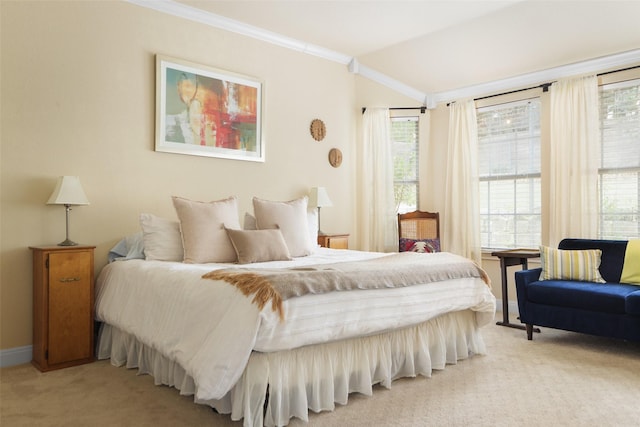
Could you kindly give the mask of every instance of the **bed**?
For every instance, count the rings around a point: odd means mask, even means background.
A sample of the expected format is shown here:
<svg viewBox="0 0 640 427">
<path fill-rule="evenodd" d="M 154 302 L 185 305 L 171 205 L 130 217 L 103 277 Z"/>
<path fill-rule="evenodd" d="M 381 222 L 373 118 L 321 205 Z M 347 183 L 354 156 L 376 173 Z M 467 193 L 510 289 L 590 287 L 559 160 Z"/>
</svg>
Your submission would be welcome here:
<svg viewBox="0 0 640 427">
<path fill-rule="evenodd" d="M 208 405 L 247 426 L 285 426 L 293 416 L 308 421 L 308 411 L 332 411 L 337 404 L 347 404 L 349 394 L 355 392 L 370 395 L 374 384 L 390 387 L 393 380 L 400 377 L 429 376 L 433 370 L 486 351 L 479 329 L 494 318 L 495 300 L 483 271 L 468 260 L 449 253 L 421 254 L 412 253 L 391 254 L 320 248 L 314 248 L 307 256 L 290 256 L 286 259 L 251 262 L 186 262 L 125 256 L 103 267 L 96 282 L 96 319 L 101 323 L 97 351 L 99 359 L 110 358 L 113 365 L 137 368 L 140 373 L 152 375 L 156 383 L 175 387 L 184 395 L 193 395 L 195 403 Z M 273 298 L 257 301 L 255 292 L 248 292 L 227 278 L 238 274 L 269 278 L 270 283 L 281 277 L 293 278 L 303 284 L 277 304 Z M 385 277 L 385 271 L 398 268 L 398 263 L 405 265 L 421 264 L 426 270 L 440 264 L 440 272 L 420 281 L 376 284 L 361 286 L 363 282 L 381 282 L 363 277 Z M 333 283 L 337 289 L 319 292 L 309 284 L 313 274 L 331 277 L 331 282 L 342 282 L 334 277 L 355 277 L 351 287 Z M 119 245 L 154 251 L 149 241 L 134 244 L 123 240 Z M 446 267 L 454 264 L 464 266 L 465 273 Z M 406 276 L 395 271 L 387 277 Z"/>
</svg>

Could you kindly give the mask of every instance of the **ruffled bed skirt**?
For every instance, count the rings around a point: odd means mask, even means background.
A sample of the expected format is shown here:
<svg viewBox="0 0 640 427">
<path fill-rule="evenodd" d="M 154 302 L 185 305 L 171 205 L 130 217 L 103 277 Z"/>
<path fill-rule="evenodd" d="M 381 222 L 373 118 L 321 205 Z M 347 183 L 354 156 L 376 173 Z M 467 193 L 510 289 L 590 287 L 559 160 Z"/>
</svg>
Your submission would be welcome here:
<svg viewBox="0 0 640 427">
<path fill-rule="evenodd" d="M 242 376 L 238 382 L 223 399 L 204 401 L 195 399 L 196 403 L 209 405 L 221 413 L 230 414 L 233 420 L 244 419 L 244 426 L 285 426 L 293 416 L 308 421 L 308 411 L 332 411 L 337 404 L 347 404 L 349 393 L 356 392 L 371 396 L 373 385 L 380 384 L 389 389 L 394 379 L 419 375 L 430 377 L 432 370 L 439 370 L 473 354 L 486 354 L 486 349 L 476 322 L 476 313 L 468 310 L 445 314 L 421 324 L 400 330 L 359 338 L 308 346 L 292 350 L 269 353 L 253 352 Z M 174 386 L 183 395 L 196 395 L 197 387 L 193 379 L 175 362 L 139 342 L 135 337 L 107 324 L 103 324 L 100 333 L 97 356 L 101 359 L 111 358 L 112 365 L 138 369 L 138 374 L 152 374 L 156 385 Z M 265 412 L 265 402 L 268 387 L 268 400 Z"/>
</svg>

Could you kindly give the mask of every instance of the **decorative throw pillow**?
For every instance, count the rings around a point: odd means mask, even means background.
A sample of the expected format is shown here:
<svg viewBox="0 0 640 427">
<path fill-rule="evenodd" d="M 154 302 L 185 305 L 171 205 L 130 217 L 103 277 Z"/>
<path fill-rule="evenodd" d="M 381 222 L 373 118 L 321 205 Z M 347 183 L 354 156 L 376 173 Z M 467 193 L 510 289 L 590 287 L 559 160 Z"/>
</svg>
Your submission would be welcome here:
<svg viewBox="0 0 640 427">
<path fill-rule="evenodd" d="M 225 229 L 228 235 L 236 252 L 238 263 L 243 264 L 258 262 L 289 260 L 292 259 L 289 253 L 288 249 L 281 232 L 279 229 L 258 230 L 241 230 Z"/>
<path fill-rule="evenodd" d="M 179 221 L 171 220 L 159 217 L 152 214 L 142 213 L 139 218 L 143 236 L 144 250 L 145 259 L 150 260 L 183 262 L 184 253 Z"/>
<path fill-rule="evenodd" d="M 184 263 L 193 263 L 232 262 L 236 261 L 236 253 L 228 236 L 225 228 L 240 229 L 237 206 L 237 200 L 234 196 L 223 200 L 208 202 L 195 201 L 173 196 L 173 203 L 180 222 L 184 252 Z"/>
<path fill-rule="evenodd" d="M 400 238 L 399 243 L 400 248 L 400 252 L 407 252 L 409 251 L 423 253 L 429 253 L 440 252 L 440 239 L 414 239 Z"/>
<path fill-rule="evenodd" d="M 578 250 L 561 250 L 542 246 L 540 247 L 542 272 L 539 280 L 574 280 L 601 283 L 605 283 L 599 271 L 602 251 L 600 249 Z"/>
<path fill-rule="evenodd" d="M 272 229 L 279 228 L 281 231 L 288 248 L 291 256 L 297 257 L 310 255 L 314 251 L 314 246 L 310 238 L 308 229 L 307 210 L 308 199 L 305 195 L 303 198 L 285 202 L 271 201 L 264 200 L 254 197 L 253 200 L 254 212 L 256 219 L 257 229 Z"/>
<path fill-rule="evenodd" d="M 317 245 L 318 235 L 318 213 L 316 209 L 310 209 L 307 213 L 307 218 L 309 233 L 310 238 L 313 245 Z M 256 218 L 252 215 L 246 212 L 244 216 L 243 227 L 244 230 L 257 230 Z"/>
<path fill-rule="evenodd" d="M 636 284 L 640 285 L 640 239 L 634 239 L 628 241 L 625 253 L 623 268 L 620 281 L 622 283 Z"/>
</svg>

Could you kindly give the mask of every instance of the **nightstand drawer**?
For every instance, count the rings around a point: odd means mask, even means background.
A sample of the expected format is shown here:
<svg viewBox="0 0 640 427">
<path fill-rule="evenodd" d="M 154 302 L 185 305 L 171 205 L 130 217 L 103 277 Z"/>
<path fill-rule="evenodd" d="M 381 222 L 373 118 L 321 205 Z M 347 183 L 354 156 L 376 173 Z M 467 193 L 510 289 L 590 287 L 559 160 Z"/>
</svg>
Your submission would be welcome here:
<svg viewBox="0 0 640 427">
<path fill-rule="evenodd" d="M 325 234 L 323 235 L 318 235 L 318 244 L 323 247 L 335 249 L 348 249 L 349 234 Z"/>
</svg>

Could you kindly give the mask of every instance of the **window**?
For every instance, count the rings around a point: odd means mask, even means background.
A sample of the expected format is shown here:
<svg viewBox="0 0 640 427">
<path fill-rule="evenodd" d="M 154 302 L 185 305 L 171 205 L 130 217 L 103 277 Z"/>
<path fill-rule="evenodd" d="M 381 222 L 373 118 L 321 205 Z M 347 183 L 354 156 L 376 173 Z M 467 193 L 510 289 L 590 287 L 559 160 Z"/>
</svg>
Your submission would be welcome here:
<svg viewBox="0 0 640 427">
<path fill-rule="evenodd" d="M 481 243 L 483 248 L 539 247 L 541 240 L 540 115 L 540 100 L 536 98 L 524 101 L 512 102 L 495 106 L 479 108 L 477 112 L 479 154 Z"/>
<path fill-rule="evenodd" d="M 392 151 L 394 166 L 394 191 L 397 213 L 404 213 L 418 209 L 419 174 L 418 168 L 419 136 L 419 117 L 392 117 L 391 122 Z"/>
<path fill-rule="evenodd" d="M 601 165 L 599 171 L 600 211 L 600 239 L 621 239 L 640 238 L 640 79 L 624 82 L 600 86 Z"/>
</svg>

